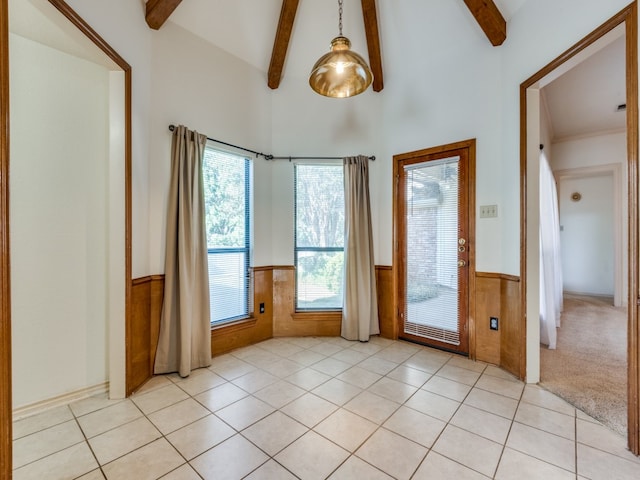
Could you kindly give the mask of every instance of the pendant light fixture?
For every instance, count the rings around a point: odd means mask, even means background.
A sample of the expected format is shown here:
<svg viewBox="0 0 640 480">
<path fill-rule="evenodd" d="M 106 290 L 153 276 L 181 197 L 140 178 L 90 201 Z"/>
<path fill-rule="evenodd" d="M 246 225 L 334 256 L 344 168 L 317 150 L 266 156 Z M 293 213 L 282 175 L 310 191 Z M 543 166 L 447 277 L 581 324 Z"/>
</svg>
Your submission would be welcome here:
<svg viewBox="0 0 640 480">
<path fill-rule="evenodd" d="M 331 42 L 331 51 L 320 58 L 313 67 L 309 79 L 309 84 L 314 91 L 324 96 L 336 98 L 344 98 L 358 95 L 367 89 L 372 82 L 373 78 L 372 72 L 363 58 L 358 54 L 350 50 L 351 42 L 342 35 L 342 24 L 343 0 L 338 0 L 339 12 L 339 36 L 334 38 Z"/>
</svg>

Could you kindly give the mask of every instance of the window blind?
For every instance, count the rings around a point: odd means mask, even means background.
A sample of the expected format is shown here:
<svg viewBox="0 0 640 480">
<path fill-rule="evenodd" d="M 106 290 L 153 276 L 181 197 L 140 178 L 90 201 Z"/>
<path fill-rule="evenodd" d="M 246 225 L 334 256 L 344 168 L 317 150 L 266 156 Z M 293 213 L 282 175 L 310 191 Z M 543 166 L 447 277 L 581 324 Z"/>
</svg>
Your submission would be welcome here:
<svg viewBox="0 0 640 480">
<path fill-rule="evenodd" d="M 458 232 L 458 157 L 455 157 L 405 166 L 406 189 L 405 194 L 406 256 L 406 291 L 404 305 L 405 332 L 446 343 L 460 345 L 457 286 L 458 282 L 457 248 Z"/>
<path fill-rule="evenodd" d="M 203 165 L 203 176 L 205 199 L 211 323 L 216 324 L 247 317 L 252 309 L 250 290 L 250 224 L 251 216 L 250 205 L 251 161 L 243 157 L 206 147 Z"/>
</svg>

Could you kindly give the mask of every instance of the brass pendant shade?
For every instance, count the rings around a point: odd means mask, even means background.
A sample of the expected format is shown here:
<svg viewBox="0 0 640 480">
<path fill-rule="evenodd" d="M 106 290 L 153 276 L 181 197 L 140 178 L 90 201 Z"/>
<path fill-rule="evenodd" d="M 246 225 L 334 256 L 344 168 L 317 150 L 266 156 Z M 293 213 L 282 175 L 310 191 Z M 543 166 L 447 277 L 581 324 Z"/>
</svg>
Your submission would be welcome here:
<svg viewBox="0 0 640 480">
<path fill-rule="evenodd" d="M 309 79 L 309 84 L 314 91 L 324 96 L 336 98 L 344 98 L 358 95 L 367 89 L 372 82 L 373 78 L 372 72 L 363 58 L 358 54 L 350 50 L 351 44 L 348 38 L 341 35 L 331 41 L 331 51 L 320 58 L 313 67 Z"/>
</svg>

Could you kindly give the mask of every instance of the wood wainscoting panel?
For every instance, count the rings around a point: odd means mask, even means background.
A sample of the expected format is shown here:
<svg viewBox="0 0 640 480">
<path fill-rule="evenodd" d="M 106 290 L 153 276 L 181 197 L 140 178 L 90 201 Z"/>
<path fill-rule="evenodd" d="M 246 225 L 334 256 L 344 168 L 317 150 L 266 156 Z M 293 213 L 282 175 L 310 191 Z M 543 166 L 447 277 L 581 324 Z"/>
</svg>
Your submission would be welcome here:
<svg viewBox="0 0 640 480">
<path fill-rule="evenodd" d="M 515 276 L 497 273 L 476 272 L 475 304 L 476 308 L 476 359 L 482 361 L 500 366 L 520 379 L 524 379 L 524 365 L 525 353 L 522 347 L 522 337 L 524 333 L 521 326 L 520 305 L 520 279 Z M 497 331 L 490 329 L 490 317 L 497 317 L 499 322 Z"/>
<path fill-rule="evenodd" d="M 159 337 L 160 325 L 164 294 L 164 275 L 151 275 L 150 298 L 150 365 L 151 373 L 153 373 L 157 348 Z"/>
<path fill-rule="evenodd" d="M 290 324 L 292 320 L 291 316 L 295 309 L 294 303 L 295 287 L 295 268 L 292 266 L 273 266 L 273 335 L 276 337 L 290 335 Z"/>
<path fill-rule="evenodd" d="M 273 270 L 273 337 L 298 336 L 340 336 L 342 315 L 340 311 L 318 312 L 295 312 L 295 266 L 275 266 Z M 391 266 L 376 266 L 376 276 L 378 308 L 381 336 L 387 338 L 397 338 L 396 318 L 393 314 L 393 290 L 392 286 L 393 278 Z"/>
<path fill-rule="evenodd" d="M 212 356 L 255 343 L 272 337 L 273 299 L 272 267 L 255 267 L 253 271 L 254 313 L 251 319 L 212 329 L 211 342 Z M 153 375 L 153 369 L 158 342 L 164 291 L 164 275 L 154 275 L 134 280 L 134 305 L 135 315 L 139 320 L 144 316 L 145 320 L 148 325 L 147 347 L 148 351 L 149 375 Z M 259 314 L 259 307 L 261 303 L 265 303 L 265 313 Z M 137 348 L 144 348 L 142 340 Z"/>
<path fill-rule="evenodd" d="M 319 312 L 296 312 L 290 314 L 290 321 L 283 325 L 285 329 L 282 336 L 302 337 L 307 336 L 331 336 L 336 337 L 341 335 L 342 311 L 321 311 Z"/>
<path fill-rule="evenodd" d="M 341 312 L 295 312 L 295 266 L 274 266 L 273 271 L 273 333 L 273 337 L 310 336 L 340 336 Z"/>
<path fill-rule="evenodd" d="M 500 302 L 501 319 L 500 332 L 500 366 L 520 379 L 524 381 L 525 373 L 525 357 L 526 353 L 523 340 L 525 333 L 525 329 L 521 317 L 520 280 L 517 276 L 501 275 Z"/>
<path fill-rule="evenodd" d="M 232 350 L 253 344 L 273 337 L 273 269 L 269 267 L 253 267 L 254 312 L 249 319 L 211 329 L 211 346 L 212 356 L 223 354 Z M 264 303 L 265 311 L 260 313 L 260 303 Z"/>
<path fill-rule="evenodd" d="M 497 317 L 499 320 L 499 327 L 502 320 L 501 305 L 500 301 L 501 281 L 500 276 L 495 274 L 477 272 L 476 277 L 475 302 L 475 332 L 476 360 L 496 365 L 500 365 L 500 330 L 490 330 L 490 317 Z"/>
<path fill-rule="evenodd" d="M 274 337 L 293 336 L 340 336 L 341 312 L 295 312 L 295 267 L 289 266 L 253 267 L 254 311 L 250 319 L 212 329 L 211 338 L 212 355 L 215 356 Z M 133 292 L 134 320 L 131 327 L 140 332 L 135 334 L 136 365 L 139 372 L 134 377 L 142 383 L 152 375 L 158 339 L 164 288 L 164 274 L 146 277 L 133 280 Z M 396 332 L 394 324 L 393 306 L 392 272 L 391 267 L 381 266 L 376 268 L 377 289 L 381 336 L 393 339 Z M 144 370 L 137 364 L 146 358 L 149 366 Z M 264 303 L 265 311 L 260 314 L 260 303 Z"/>
<path fill-rule="evenodd" d="M 397 318 L 394 313 L 393 288 L 393 272 L 391 266 L 376 266 L 376 278 L 377 292 L 378 310 L 380 330 L 380 336 L 386 338 L 393 339 L 397 339 Z"/>
<path fill-rule="evenodd" d="M 340 336 L 340 325 L 342 321 L 342 312 L 296 312 L 295 301 L 295 290 L 296 286 L 295 273 L 295 267 L 288 266 L 273 267 L 273 337 L 306 337 L 313 336 L 324 337 L 328 336 L 335 337 Z"/>
<path fill-rule="evenodd" d="M 127 337 L 129 341 L 127 348 L 126 371 L 126 395 L 130 395 L 152 376 L 151 351 L 150 341 L 151 335 L 151 327 L 150 323 L 151 311 L 151 276 L 132 280 L 132 298 L 131 313 L 127 327 Z"/>
</svg>

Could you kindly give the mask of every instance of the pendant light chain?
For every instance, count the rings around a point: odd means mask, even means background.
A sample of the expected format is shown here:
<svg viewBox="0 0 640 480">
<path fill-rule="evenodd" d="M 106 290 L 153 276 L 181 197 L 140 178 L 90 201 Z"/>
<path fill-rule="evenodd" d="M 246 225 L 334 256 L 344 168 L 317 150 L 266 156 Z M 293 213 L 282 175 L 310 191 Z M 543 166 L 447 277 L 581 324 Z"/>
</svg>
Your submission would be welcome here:
<svg viewBox="0 0 640 480">
<path fill-rule="evenodd" d="M 342 22 L 343 6 L 343 0 L 338 0 L 339 10 L 339 35 L 342 36 L 343 26 Z"/>
</svg>

